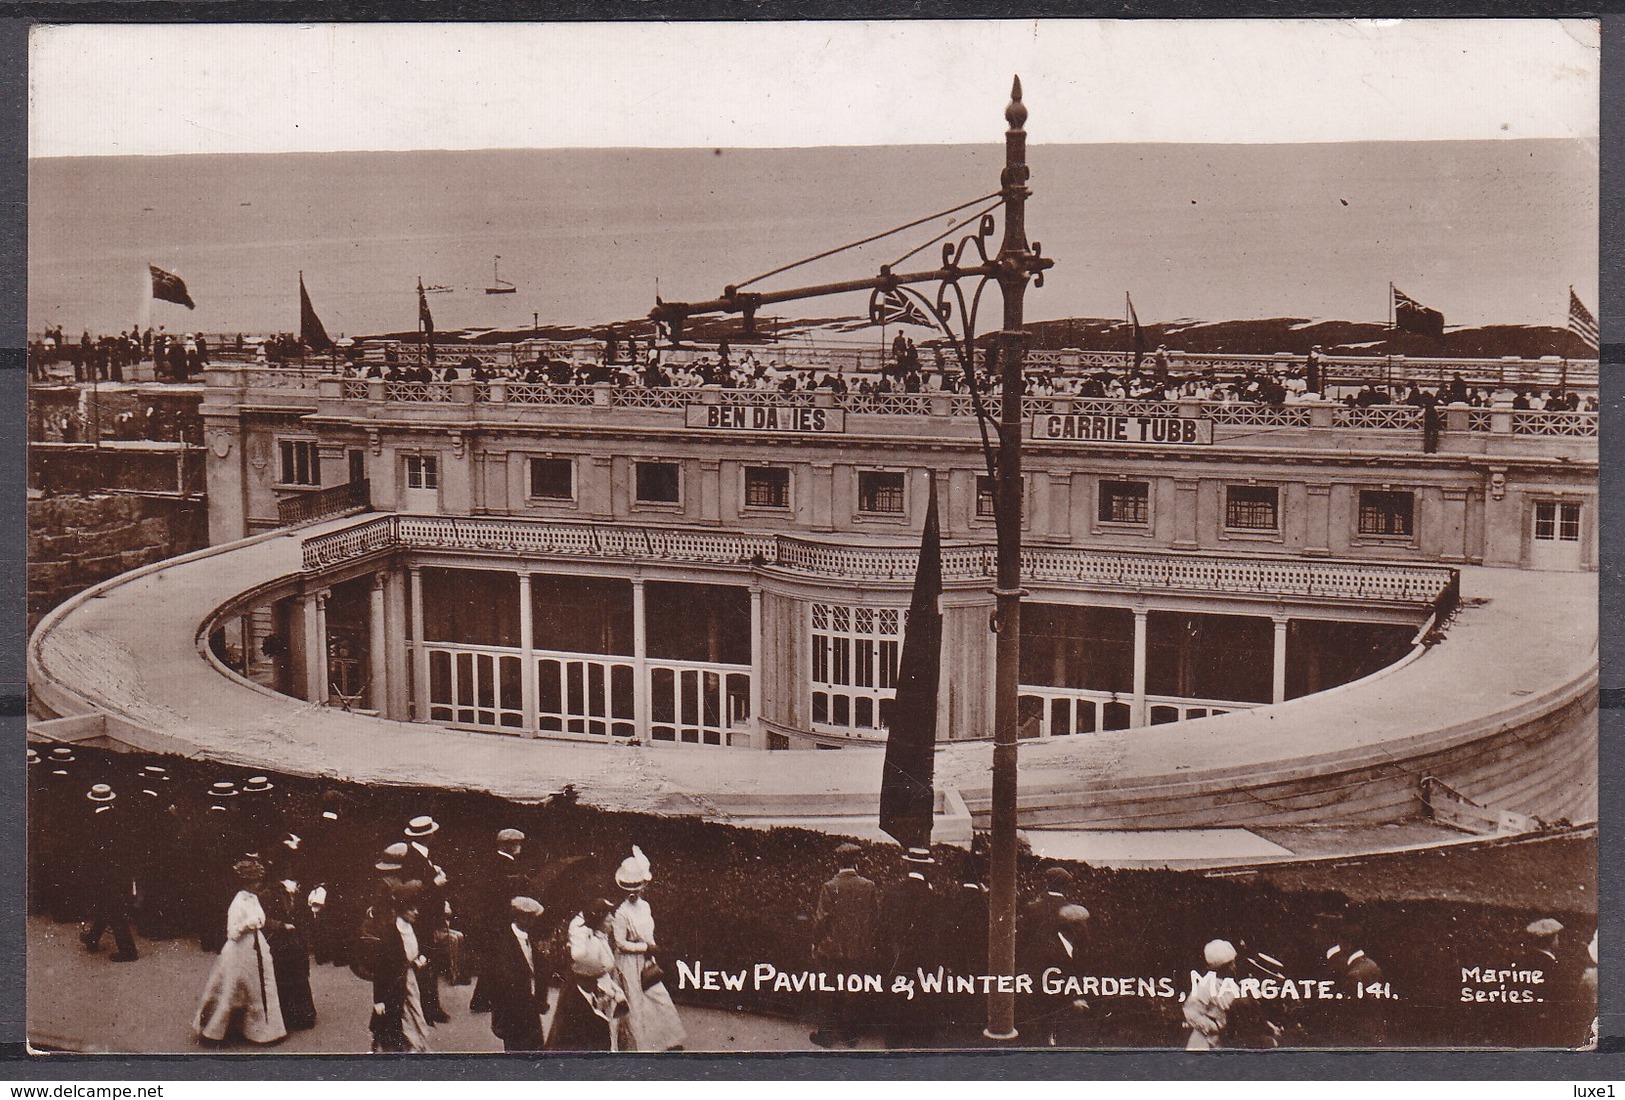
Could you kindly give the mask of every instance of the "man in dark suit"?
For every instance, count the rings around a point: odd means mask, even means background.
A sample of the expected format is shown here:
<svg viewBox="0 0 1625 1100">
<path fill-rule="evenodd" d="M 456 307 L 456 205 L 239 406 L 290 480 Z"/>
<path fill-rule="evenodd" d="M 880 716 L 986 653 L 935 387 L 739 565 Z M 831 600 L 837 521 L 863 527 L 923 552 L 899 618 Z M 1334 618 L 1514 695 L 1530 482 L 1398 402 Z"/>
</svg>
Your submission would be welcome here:
<svg viewBox="0 0 1625 1100">
<path fill-rule="evenodd" d="M 1034 979 L 1034 994 L 1026 1000 L 1026 1017 L 1020 1028 L 1024 1046 L 1079 1047 L 1092 1045 L 1091 1027 L 1093 1007 L 1082 995 L 1080 988 L 1068 988 L 1067 979 L 1081 977 L 1091 972 L 1088 945 L 1089 911 L 1081 906 L 1067 903 L 1058 910 L 1053 927 L 1034 943 L 1026 971 Z M 1057 991 L 1045 992 L 1046 979 Z"/>
<path fill-rule="evenodd" d="M 541 904 L 532 898 L 520 896 L 511 899 L 509 907 L 510 918 L 500 936 L 486 946 L 485 965 L 482 981 L 490 1007 L 492 1033 L 503 1041 L 505 1051 L 541 1051 L 544 1043 L 541 1019 L 547 1008 L 547 979 L 550 966 L 545 950 L 544 910 Z"/>
<path fill-rule="evenodd" d="M 504 828 L 498 832 L 496 851 L 481 862 L 471 884 L 470 896 L 464 904 L 462 916 L 473 947 L 478 956 L 477 968 L 480 973 L 470 1001 L 470 1012 L 486 1012 L 490 1007 L 486 979 L 489 968 L 485 962 L 485 955 L 492 945 L 508 934 L 510 900 L 522 897 L 535 898 L 527 867 L 523 860 L 524 832 L 513 828 Z"/>
<path fill-rule="evenodd" d="M 1336 991 L 1342 999 L 1333 1003 L 1332 1035 L 1324 1037 L 1330 1047 L 1371 1048 L 1383 1045 L 1386 1040 L 1386 1000 L 1366 991 L 1384 979 L 1382 968 L 1357 944 L 1361 936 L 1360 922 L 1353 914 L 1345 914 L 1339 925 L 1339 941 L 1325 952 L 1326 975 L 1336 983 Z"/>
<path fill-rule="evenodd" d="M 844 843 L 835 850 L 840 866 L 838 873 L 821 887 L 813 923 L 813 953 L 816 964 L 827 973 L 858 974 L 868 972 L 874 959 L 876 926 L 879 908 L 879 892 L 875 883 L 859 874 L 855 863 L 861 850 L 856 844 Z M 859 1003 L 858 995 L 848 991 L 825 993 L 820 1000 L 817 1030 L 810 1034 L 811 1042 L 826 1048 L 842 1043 L 849 1047 L 857 1044 Z"/>
<path fill-rule="evenodd" d="M 926 848 L 909 848 L 903 858 L 905 877 L 884 892 L 881 925 L 887 941 L 882 960 L 888 992 L 897 978 L 917 983 L 920 971 L 934 971 L 941 966 L 939 931 L 942 918 L 941 901 L 929 882 L 928 875 L 935 862 Z M 929 1047 L 942 1023 L 942 999 L 921 996 L 917 988 L 913 999 L 887 994 L 885 1027 L 887 1047 L 894 1049 Z"/>
<path fill-rule="evenodd" d="M 449 878 L 444 869 L 435 863 L 430 854 L 428 843 L 439 830 L 439 825 L 431 816 L 423 815 L 412 819 L 403 831 L 408 850 L 402 861 L 402 879 L 422 882 L 422 892 L 418 899 L 418 916 L 412 923 L 419 940 L 420 951 L 429 962 L 418 974 L 424 1016 L 431 1025 L 450 1021 L 440 1001 L 439 976 L 446 966 L 445 947 L 449 933 L 447 906 Z"/>
<path fill-rule="evenodd" d="M 126 848 L 128 827 L 116 809 L 116 795 L 108 784 L 97 783 L 87 792 L 90 814 L 87 832 L 89 843 L 84 871 L 85 901 L 91 923 L 80 938 L 89 951 L 98 951 L 103 933 L 111 928 L 118 950 L 110 958 L 116 962 L 134 961 L 138 956 L 128 920 L 133 881 Z"/>
</svg>

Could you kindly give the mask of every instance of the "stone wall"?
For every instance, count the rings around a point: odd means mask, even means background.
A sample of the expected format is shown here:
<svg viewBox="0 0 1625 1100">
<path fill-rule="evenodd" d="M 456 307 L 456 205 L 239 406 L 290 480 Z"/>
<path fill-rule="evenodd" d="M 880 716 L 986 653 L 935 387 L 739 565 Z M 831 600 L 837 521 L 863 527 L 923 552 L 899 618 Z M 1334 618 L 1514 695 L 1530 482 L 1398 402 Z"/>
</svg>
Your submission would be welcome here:
<svg viewBox="0 0 1625 1100">
<path fill-rule="evenodd" d="M 75 495 L 28 500 L 27 588 L 29 632 L 49 610 L 86 588 L 136 567 L 207 546 L 207 502 L 103 494 Z"/>
</svg>

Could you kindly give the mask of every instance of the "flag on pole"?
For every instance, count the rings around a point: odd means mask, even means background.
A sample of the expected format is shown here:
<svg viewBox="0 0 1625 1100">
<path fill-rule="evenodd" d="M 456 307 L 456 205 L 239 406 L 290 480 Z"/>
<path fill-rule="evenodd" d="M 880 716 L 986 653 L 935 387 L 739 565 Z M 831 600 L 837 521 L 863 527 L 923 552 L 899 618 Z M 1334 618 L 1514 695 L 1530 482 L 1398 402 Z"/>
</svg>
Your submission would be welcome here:
<svg viewBox="0 0 1625 1100">
<path fill-rule="evenodd" d="M 1126 291 L 1125 296 L 1127 307 L 1128 318 L 1132 328 L 1132 335 L 1133 369 L 1138 370 L 1141 366 L 1144 355 L 1144 346 L 1143 331 L 1132 303 L 1131 297 Z"/>
<path fill-rule="evenodd" d="M 906 848 L 929 847 L 934 816 L 934 768 L 942 628 L 939 601 L 942 589 L 942 568 L 936 489 L 932 480 L 910 608 L 899 665 L 896 693 L 891 708 L 883 769 L 879 826 Z"/>
<path fill-rule="evenodd" d="M 195 304 L 189 294 L 184 280 L 179 276 L 149 263 L 149 268 L 153 298 L 183 305 L 189 309 L 195 309 Z"/>
<path fill-rule="evenodd" d="M 1444 333 L 1444 319 L 1441 312 L 1425 306 L 1390 283 L 1396 329 L 1430 337 L 1442 341 Z"/>
<path fill-rule="evenodd" d="M 427 302 L 425 290 L 420 276 L 418 281 L 419 315 L 420 324 L 425 335 L 429 365 L 435 365 L 434 322 Z"/>
<path fill-rule="evenodd" d="M 300 329 L 302 345 L 315 352 L 326 352 L 332 349 L 333 345 L 313 307 L 303 282 L 301 271 L 299 279 L 301 322 Z"/>
<path fill-rule="evenodd" d="M 1592 352 L 1598 352 L 1600 348 L 1600 333 L 1596 319 L 1577 296 L 1571 286 L 1569 290 L 1569 304 L 1568 329 L 1582 340 Z"/>
<path fill-rule="evenodd" d="M 921 309 L 914 299 L 897 288 L 893 288 L 878 297 L 872 310 L 871 322 L 883 325 L 908 324 L 930 327 L 937 327 L 927 313 Z"/>
</svg>

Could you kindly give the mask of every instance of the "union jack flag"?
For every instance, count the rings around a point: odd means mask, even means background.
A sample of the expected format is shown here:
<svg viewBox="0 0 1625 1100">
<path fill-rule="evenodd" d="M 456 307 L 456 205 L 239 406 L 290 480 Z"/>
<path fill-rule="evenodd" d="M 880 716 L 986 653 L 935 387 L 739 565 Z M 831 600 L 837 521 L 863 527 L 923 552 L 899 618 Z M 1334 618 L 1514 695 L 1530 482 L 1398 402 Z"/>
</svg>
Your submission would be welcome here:
<svg viewBox="0 0 1625 1100">
<path fill-rule="evenodd" d="M 937 326 L 913 298 L 894 288 L 877 297 L 871 309 L 871 321 L 884 325 L 901 324 L 910 324 L 933 328 Z"/>
<path fill-rule="evenodd" d="M 1570 286 L 1568 329 L 1577 336 L 1595 353 L 1600 347 L 1600 336 L 1598 324 L 1594 316 L 1581 301 Z"/>
</svg>

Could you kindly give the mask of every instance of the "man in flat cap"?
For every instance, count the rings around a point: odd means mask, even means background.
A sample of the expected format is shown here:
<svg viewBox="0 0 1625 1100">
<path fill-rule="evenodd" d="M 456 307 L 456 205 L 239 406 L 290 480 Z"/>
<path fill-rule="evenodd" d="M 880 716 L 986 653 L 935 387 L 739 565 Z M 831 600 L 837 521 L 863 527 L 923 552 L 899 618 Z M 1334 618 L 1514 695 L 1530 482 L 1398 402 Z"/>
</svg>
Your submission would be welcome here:
<svg viewBox="0 0 1625 1100">
<path fill-rule="evenodd" d="M 550 966 L 543 906 L 528 895 L 510 898 L 508 917 L 500 937 L 486 945 L 482 982 L 490 1005 L 492 1033 L 503 1041 L 505 1051 L 539 1051 L 543 1049 L 542 1015 L 547 1011 Z"/>
<path fill-rule="evenodd" d="M 1565 926 L 1555 918 L 1544 917 L 1528 923 L 1523 932 L 1524 949 L 1518 964 L 1520 970 L 1541 971 L 1542 983 L 1532 986 L 1537 1000 L 1531 1004 L 1516 1006 L 1529 1010 L 1519 1015 L 1517 1025 L 1521 1041 L 1527 1045 L 1557 1048 L 1576 1048 L 1588 1038 L 1590 1016 L 1594 1013 L 1594 1005 L 1581 1006 L 1580 984 L 1583 968 L 1565 949 Z"/>
<path fill-rule="evenodd" d="M 859 974 L 872 972 L 880 899 L 876 884 L 857 872 L 857 858 L 862 850 L 853 843 L 842 843 L 836 850 L 839 872 L 822 885 L 814 915 L 812 932 L 814 963 L 826 973 Z M 842 991 L 822 994 L 816 1028 L 809 1037 L 816 1045 L 827 1048 L 840 1044 L 853 1047 L 858 1039 L 860 1003 L 858 994 Z"/>
<path fill-rule="evenodd" d="M 486 956 L 489 949 L 502 945 L 509 932 L 511 900 L 515 898 L 535 896 L 527 867 L 522 858 L 526 835 L 519 829 L 508 827 L 497 832 L 495 851 L 479 862 L 459 910 L 475 956 L 473 967 L 479 974 L 470 1002 L 470 1011 L 478 1013 L 489 1009 Z"/>
</svg>

